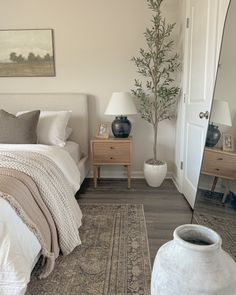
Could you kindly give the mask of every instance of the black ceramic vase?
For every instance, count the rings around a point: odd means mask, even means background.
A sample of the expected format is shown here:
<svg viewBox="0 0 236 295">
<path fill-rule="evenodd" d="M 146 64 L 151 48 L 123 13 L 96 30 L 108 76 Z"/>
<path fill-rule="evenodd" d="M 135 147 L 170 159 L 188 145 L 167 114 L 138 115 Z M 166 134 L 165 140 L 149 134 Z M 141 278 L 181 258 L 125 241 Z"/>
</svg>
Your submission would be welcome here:
<svg viewBox="0 0 236 295">
<path fill-rule="evenodd" d="M 221 134 L 218 128 L 219 127 L 212 124 L 211 123 L 208 127 L 206 142 L 206 146 L 209 147 L 214 147 L 218 142 L 221 136 Z"/>
<path fill-rule="evenodd" d="M 113 122 L 112 123 L 112 131 L 114 136 L 120 138 L 127 138 L 129 136 L 131 129 L 131 124 L 129 120 L 128 120 L 126 116 L 117 116 Z"/>
</svg>

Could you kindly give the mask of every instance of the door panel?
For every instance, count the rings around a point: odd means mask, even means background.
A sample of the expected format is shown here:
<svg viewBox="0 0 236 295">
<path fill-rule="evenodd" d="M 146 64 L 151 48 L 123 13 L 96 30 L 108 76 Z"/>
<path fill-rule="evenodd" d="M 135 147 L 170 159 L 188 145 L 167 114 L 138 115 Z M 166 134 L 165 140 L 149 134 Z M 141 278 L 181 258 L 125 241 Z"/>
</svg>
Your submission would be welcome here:
<svg viewBox="0 0 236 295">
<path fill-rule="evenodd" d="M 189 70 L 188 97 L 189 101 L 193 102 L 197 102 L 206 100 L 206 94 L 205 87 L 206 75 L 207 53 L 207 42 L 208 38 L 207 34 L 208 28 L 208 23 L 209 5 L 206 5 L 208 1 L 204 0 L 199 1 L 193 0 L 191 4 L 190 25 L 189 31 L 190 36 L 189 53 Z M 199 22 L 199 17 L 201 14 L 201 19 Z M 204 9 L 201 8 L 203 4 Z M 198 74 L 201 73 L 201 75 Z"/>
<path fill-rule="evenodd" d="M 192 194 L 192 193 L 195 189 L 194 183 L 198 183 L 199 172 L 201 167 L 201 162 L 199 162 L 198 155 L 195 155 L 194 151 L 197 150 L 201 150 L 204 148 L 205 140 L 205 133 L 201 125 L 197 125 L 193 123 L 188 123 L 187 125 L 186 150 L 186 155 L 187 153 L 186 162 L 186 169 L 184 169 L 184 176 L 186 185 L 185 186 L 186 190 L 185 193 L 189 196 L 188 200 L 192 208 L 194 205 L 195 198 L 191 198 Z"/>
<path fill-rule="evenodd" d="M 185 78 L 187 82 L 184 83 L 185 101 L 185 134 L 184 145 L 185 149 L 183 163 L 183 193 L 192 207 L 194 206 L 204 147 L 206 134 L 208 126 L 208 117 L 200 118 L 199 114 L 202 113 L 210 112 L 212 102 L 216 73 L 216 64 L 218 63 L 219 47 L 217 42 L 221 42 L 221 37 L 219 41 L 218 29 L 222 31 L 223 23 L 220 25 L 219 11 L 221 0 L 189 0 L 187 3 L 187 16 L 189 19 L 189 28 L 186 29 L 186 42 L 185 51 L 187 64 L 185 74 Z"/>
</svg>

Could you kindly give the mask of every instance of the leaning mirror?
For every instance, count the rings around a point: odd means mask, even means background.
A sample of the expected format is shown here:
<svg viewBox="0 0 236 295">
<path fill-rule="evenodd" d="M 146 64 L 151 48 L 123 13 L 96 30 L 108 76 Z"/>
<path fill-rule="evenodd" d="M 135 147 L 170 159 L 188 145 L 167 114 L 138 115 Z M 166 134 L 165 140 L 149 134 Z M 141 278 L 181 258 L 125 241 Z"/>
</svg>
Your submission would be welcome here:
<svg viewBox="0 0 236 295">
<path fill-rule="evenodd" d="M 236 131 L 236 36 L 235 32 L 236 24 L 236 1 L 231 1 L 225 25 L 219 64 L 210 120 L 210 122 L 207 134 L 206 145 L 204 151 L 200 177 L 198 187 L 193 216 L 193 222 L 210 227 L 216 231 L 221 235 L 223 242 L 223 248 L 236 259 L 236 151 L 235 147 Z"/>
</svg>

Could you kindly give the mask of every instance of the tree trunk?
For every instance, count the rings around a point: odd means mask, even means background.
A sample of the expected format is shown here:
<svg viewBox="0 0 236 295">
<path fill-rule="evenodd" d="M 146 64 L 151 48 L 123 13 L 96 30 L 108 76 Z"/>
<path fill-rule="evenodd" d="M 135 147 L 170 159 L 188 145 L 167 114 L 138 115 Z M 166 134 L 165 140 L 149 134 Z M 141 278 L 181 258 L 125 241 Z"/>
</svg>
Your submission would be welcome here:
<svg viewBox="0 0 236 295">
<path fill-rule="evenodd" d="M 154 158 L 152 159 L 154 159 L 154 163 L 158 162 L 157 161 L 157 130 L 158 128 L 157 127 L 159 126 L 155 125 L 153 126 L 154 136 L 153 151 Z"/>
</svg>

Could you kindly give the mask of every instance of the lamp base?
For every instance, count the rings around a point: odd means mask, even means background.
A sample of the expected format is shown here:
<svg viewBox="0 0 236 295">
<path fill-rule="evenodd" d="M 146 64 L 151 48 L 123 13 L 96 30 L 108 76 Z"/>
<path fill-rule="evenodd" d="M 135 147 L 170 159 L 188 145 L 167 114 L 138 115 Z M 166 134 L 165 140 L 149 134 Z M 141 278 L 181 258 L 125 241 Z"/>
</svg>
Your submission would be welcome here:
<svg viewBox="0 0 236 295">
<path fill-rule="evenodd" d="M 129 136 L 131 129 L 131 123 L 127 118 L 126 116 L 117 116 L 113 122 L 112 123 L 112 131 L 114 136 L 118 138 L 127 138 Z"/>
<path fill-rule="evenodd" d="M 218 142 L 221 136 L 221 134 L 218 128 L 219 127 L 212 124 L 209 124 L 207 134 L 206 143 L 206 147 L 214 147 Z"/>
</svg>

